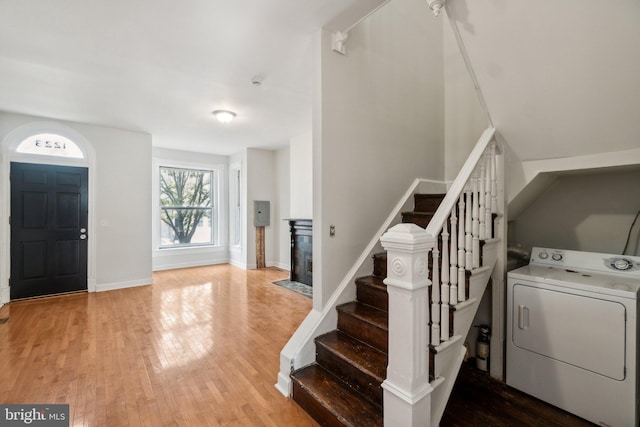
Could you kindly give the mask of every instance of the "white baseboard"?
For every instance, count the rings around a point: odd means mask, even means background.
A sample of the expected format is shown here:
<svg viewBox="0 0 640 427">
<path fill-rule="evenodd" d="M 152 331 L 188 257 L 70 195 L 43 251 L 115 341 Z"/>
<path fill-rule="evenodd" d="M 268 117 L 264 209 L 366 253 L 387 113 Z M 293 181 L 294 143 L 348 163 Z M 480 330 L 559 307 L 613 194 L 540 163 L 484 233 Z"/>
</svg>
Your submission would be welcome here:
<svg viewBox="0 0 640 427">
<path fill-rule="evenodd" d="M 149 278 L 130 281 L 120 282 L 115 282 L 103 284 L 96 284 L 96 292 L 100 292 L 113 290 L 122 289 L 139 286 L 152 285 L 153 281 L 151 277 Z"/>
<path fill-rule="evenodd" d="M 290 397 L 292 393 L 292 381 L 289 375 L 284 375 L 281 371 L 278 375 L 278 381 L 275 385 L 276 389 L 282 394 L 286 397 Z"/>
<path fill-rule="evenodd" d="M 209 261 L 195 261 L 178 263 L 159 265 L 153 266 L 153 271 L 157 271 L 170 270 L 174 269 L 195 267 L 213 265 L 230 263 L 228 259 L 221 259 L 219 260 L 214 260 L 213 262 Z"/>
<path fill-rule="evenodd" d="M 234 260 L 230 260 L 229 263 L 234 266 L 235 266 L 244 270 L 247 270 L 247 264 Z"/>
<path fill-rule="evenodd" d="M 290 271 L 290 265 L 288 264 L 277 262 L 274 262 L 266 264 L 270 266 L 276 267 L 283 270 Z"/>
</svg>

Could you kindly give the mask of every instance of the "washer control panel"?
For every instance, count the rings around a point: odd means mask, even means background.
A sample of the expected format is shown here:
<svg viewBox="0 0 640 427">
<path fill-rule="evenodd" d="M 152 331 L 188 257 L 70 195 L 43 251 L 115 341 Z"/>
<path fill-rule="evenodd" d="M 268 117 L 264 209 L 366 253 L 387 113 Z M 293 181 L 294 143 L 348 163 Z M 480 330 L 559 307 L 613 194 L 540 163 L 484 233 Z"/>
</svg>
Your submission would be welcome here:
<svg viewBox="0 0 640 427">
<path fill-rule="evenodd" d="M 607 274 L 618 274 L 628 276 L 640 277 L 640 257 L 636 256 L 608 254 L 548 248 L 534 247 L 531 253 L 530 264 L 568 269 L 596 271 Z"/>
</svg>

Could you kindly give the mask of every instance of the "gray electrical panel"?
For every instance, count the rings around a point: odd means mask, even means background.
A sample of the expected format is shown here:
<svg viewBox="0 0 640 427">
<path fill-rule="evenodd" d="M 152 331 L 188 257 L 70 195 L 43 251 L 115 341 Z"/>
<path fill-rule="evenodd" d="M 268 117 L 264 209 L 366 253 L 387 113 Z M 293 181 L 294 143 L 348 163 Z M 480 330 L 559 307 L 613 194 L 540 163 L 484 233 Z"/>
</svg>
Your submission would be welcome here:
<svg viewBox="0 0 640 427">
<path fill-rule="evenodd" d="M 254 201 L 254 226 L 270 226 L 270 201 Z"/>
</svg>

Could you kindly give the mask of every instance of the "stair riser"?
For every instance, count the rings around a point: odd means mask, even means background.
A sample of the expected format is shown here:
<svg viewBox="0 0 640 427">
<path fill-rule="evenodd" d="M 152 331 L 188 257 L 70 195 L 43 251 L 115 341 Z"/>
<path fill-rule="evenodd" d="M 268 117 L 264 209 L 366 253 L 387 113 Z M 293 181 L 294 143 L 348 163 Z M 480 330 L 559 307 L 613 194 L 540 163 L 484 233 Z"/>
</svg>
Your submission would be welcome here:
<svg viewBox="0 0 640 427">
<path fill-rule="evenodd" d="M 410 213 L 402 213 L 402 223 L 412 223 L 422 228 L 426 228 L 430 221 L 432 216 L 415 215 L 409 212 Z"/>
<path fill-rule="evenodd" d="M 445 195 L 425 195 L 415 194 L 414 197 L 414 210 L 421 212 L 435 212 L 441 203 Z"/>
<path fill-rule="evenodd" d="M 339 330 L 367 344 L 384 352 L 388 352 L 388 331 L 380 328 L 342 311 L 338 311 L 338 330 Z"/>
<path fill-rule="evenodd" d="M 293 383 L 293 400 L 301 407 L 315 420 L 323 427 L 344 427 L 344 424 L 338 420 L 339 419 L 314 398 L 307 390 L 302 387 L 294 380 Z"/>
<path fill-rule="evenodd" d="M 388 311 L 388 295 L 386 291 L 381 289 L 370 286 L 363 285 L 357 284 L 357 300 L 362 303 L 366 304 L 379 309 L 383 311 Z"/>
<path fill-rule="evenodd" d="M 324 347 L 317 344 L 316 362 L 335 375 L 352 386 L 357 391 L 363 395 L 372 402 L 382 407 L 383 391 L 381 387 L 381 382 L 346 361 Z"/>
<path fill-rule="evenodd" d="M 383 254 L 377 254 L 373 256 L 373 274 L 378 277 L 387 278 L 387 259 L 386 254 L 382 255 Z"/>
</svg>

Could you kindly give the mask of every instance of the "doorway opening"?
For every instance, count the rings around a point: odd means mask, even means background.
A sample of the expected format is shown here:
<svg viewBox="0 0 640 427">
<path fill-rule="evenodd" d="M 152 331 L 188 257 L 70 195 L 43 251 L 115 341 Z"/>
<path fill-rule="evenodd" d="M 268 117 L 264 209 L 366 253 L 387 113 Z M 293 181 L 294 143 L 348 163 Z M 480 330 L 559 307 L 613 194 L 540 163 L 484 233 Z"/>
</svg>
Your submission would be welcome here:
<svg viewBox="0 0 640 427">
<path fill-rule="evenodd" d="M 87 290 L 88 168 L 78 167 L 12 162 L 10 167 L 11 195 L 10 231 L 11 241 L 10 296 L 11 300 Z"/>
<path fill-rule="evenodd" d="M 95 188 L 95 154 L 91 145 L 78 131 L 56 122 L 35 122 L 18 127 L 5 136 L 0 147 L 0 199 L 2 203 L 0 210 L 0 295 L 0 305 L 13 299 L 81 290 L 95 291 L 95 209 L 96 205 Z"/>
</svg>

